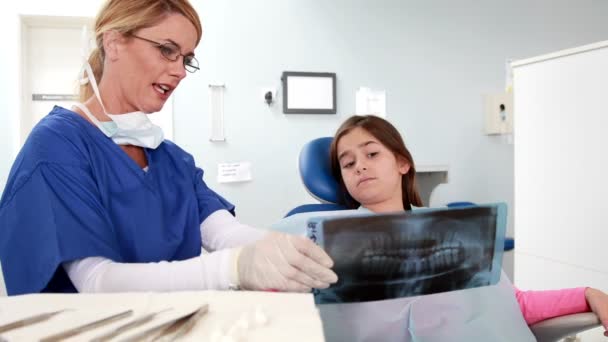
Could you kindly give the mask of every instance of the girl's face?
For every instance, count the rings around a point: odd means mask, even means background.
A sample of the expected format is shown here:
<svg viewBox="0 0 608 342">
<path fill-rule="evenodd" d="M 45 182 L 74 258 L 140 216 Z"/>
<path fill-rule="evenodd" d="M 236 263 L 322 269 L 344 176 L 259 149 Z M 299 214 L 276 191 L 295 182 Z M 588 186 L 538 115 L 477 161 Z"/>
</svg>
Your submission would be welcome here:
<svg viewBox="0 0 608 342">
<path fill-rule="evenodd" d="M 375 212 L 387 212 L 404 210 L 402 196 L 402 176 L 408 173 L 410 166 L 408 162 L 397 157 L 376 138 L 364 129 L 356 127 L 340 138 L 337 144 L 337 154 L 343 180 L 349 194 L 363 206 Z"/>
</svg>

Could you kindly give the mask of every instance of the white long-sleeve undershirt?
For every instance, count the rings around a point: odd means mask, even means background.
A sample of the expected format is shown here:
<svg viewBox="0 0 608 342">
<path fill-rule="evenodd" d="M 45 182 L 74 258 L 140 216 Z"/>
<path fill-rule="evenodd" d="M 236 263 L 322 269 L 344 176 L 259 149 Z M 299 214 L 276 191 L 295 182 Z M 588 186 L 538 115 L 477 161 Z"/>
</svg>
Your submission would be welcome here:
<svg viewBox="0 0 608 342">
<path fill-rule="evenodd" d="M 211 253 L 203 253 L 196 257 L 180 261 L 165 261 L 149 263 L 125 263 L 115 262 L 104 257 L 89 257 L 63 263 L 64 268 L 77 290 L 82 293 L 111 292 L 146 291 L 178 291 L 183 290 L 226 289 L 232 284 L 236 284 L 236 272 L 235 247 L 242 246 L 259 240 L 268 232 L 264 230 L 255 228 L 239 223 L 227 210 L 218 210 L 205 219 L 200 226 L 203 248 Z"/>
</svg>

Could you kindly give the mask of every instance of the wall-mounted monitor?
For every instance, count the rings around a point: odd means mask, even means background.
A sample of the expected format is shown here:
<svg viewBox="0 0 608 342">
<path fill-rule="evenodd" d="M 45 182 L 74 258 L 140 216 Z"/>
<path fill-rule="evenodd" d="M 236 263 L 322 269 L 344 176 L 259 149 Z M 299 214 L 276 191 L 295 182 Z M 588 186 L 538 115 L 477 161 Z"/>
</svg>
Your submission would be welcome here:
<svg viewBox="0 0 608 342">
<path fill-rule="evenodd" d="M 281 78 L 283 90 L 283 112 L 286 114 L 336 114 L 336 73 L 307 72 L 298 72 L 284 71 Z"/>
</svg>

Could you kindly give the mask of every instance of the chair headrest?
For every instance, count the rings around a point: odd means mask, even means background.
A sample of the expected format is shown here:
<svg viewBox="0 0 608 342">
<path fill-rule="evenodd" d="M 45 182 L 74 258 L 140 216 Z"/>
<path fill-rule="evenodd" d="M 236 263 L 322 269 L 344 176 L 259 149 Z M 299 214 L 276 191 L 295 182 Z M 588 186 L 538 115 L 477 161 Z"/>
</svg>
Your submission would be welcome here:
<svg viewBox="0 0 608 342">
<path fill-rule="evenodd" d="M 315 198 L 320 201 L 326 203 L 334 203 L 341 204 L 343 198 L 338 184 L 334 178 L 331 171 L 330 155 L 329 154 L 332 137 L 321 137 L 313 140 L 303 146 L 299 156 L 299 172 L 306 190 Z"/>
</svg>

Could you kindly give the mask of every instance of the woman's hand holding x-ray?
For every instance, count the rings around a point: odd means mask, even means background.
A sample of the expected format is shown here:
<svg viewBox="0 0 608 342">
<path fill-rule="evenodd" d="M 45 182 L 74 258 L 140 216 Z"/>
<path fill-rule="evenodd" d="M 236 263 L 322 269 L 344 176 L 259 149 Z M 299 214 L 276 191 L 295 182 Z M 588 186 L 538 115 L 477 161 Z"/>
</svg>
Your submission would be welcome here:
<svg viewBox="0 0 608 342">
<path fill-rule="evenodd" d="M 272 290 L 296 292 L 309 292 L 313 288 L 326 288 L 337 281 L 337 275 L 330 269 L 334 263 L 324 250 L 305 237 L 276 232 L 271 232 L 262 239 L 252 244 L 243 247 L 238 257 L 237 268 L 240 288 L 254 290 Z"/>
</svg>

